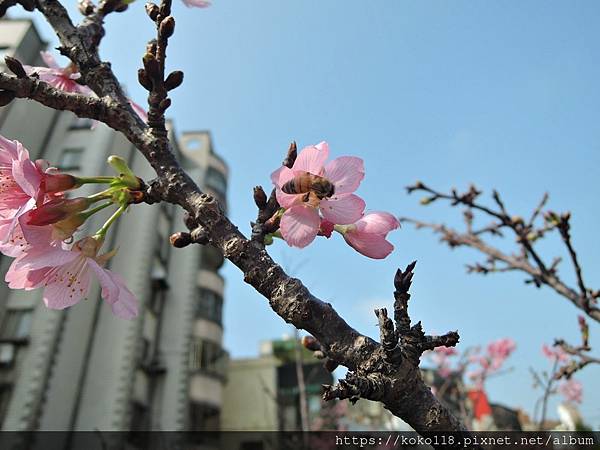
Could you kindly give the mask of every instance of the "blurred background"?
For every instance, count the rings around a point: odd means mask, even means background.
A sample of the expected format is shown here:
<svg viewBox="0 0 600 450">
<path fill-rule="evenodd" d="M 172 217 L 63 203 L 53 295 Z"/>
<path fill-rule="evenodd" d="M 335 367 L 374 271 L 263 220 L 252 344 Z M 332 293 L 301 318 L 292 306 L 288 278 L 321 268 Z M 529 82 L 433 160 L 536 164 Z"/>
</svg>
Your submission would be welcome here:
<svg viewBox="0 0 600 450">
<path fill-rule="evenodd" d="M 480 202 L 493 206 L 492 189 L 499 191 L 510 213 L 528 218 L 545 192 L 551 194 L 547 209 L 572 212 L 571 232 L 587 284 L 600 288 L 600 240 L 597 233 L 600 154 L 599 28 L 600 5 L 594 1 L 485 3 L 456 2 L 254 1 L 217 0 L 207 9 L 190 9 L 175 1 L 176 32 L 169 45 L 168 67 L 185 71 L 184 85 L 172 92 L 171 133 L 196 180 L 221 198 L 231 218 L 247 236 L 256 214 L 251 188 L 259 184 L 270 190 L 270 173 L 279 166 L 292 139 L 300 148 L 326 140 L 332 156 L 354 155 L 365 160 L 366 175 L 357 193 L 366 201 L 368 210 L 380 210 L 463 229 L 462 210 L 439 202 L 422 207 L 419 196 L 408 196 L 404 187 L 419 180 L 441 191 L 466 190 L 472 182 L 483 191 Z M 4 429 L 121 429 L 157 427 L 161 429 L 254 429 L 303 428 L 300 394 L 308 390 L 309 427 L 327 427 L 317 388 L 331 377 L 310 354 L 296 351 L 294 331 L 271 311 L 267 301 L 245 284 L 238 269 L 207 250 L 170 250 L 158 266 L 152 262 L 152 249 L 138 255 L 119 237 L 120 254 L 114 261 L 141 281 L 131 289 L 143 298 L 166 289 L 164 304 L 137 325 L 124 325 L 91 302 L 83 302 L 65 315 L 35 312 L 46 346 L 30 364 L 38 379 L 17 392 L 11 386 L 5 400 Z M 533 369 L 542 377 L 554 367 L 541 348 L 559 338 L 579 344 L 578 309 L 550 288 L 528 286 L 522 273 L 466 274 L 465 265 L 486 259 L 469 248 L 451 251 L 430 232 L 406 224 L 388 236 L 396 250 L 384 260 L 371 260 L 355 252 L 338 236 L 318 239 L 305 250 L 292 249 L 279 239 L 268 249 L 276 261 L 337 310 L 358 331 L 378 339 L 374 308 L 393 307 L 393 276 L 397 268 L 418 260 L 412 291 L 411 316 L 430 332 L 460 331 L 459 353 L 504 338 L 511 338 L 517 345 L 497 375 L 484 382 L 485 399 L 518 413 L 522 423 L 539 421 L 543 389 L 534 387 Z M 42 108 L 3 110 L 2 135 L 25 142 L 32 153 L 48 158 L 76 158 L 74 171 L 97 173 L 106 154 L 122 152 L 147 179 L 151 174 L 130 147 L 103 126 L 73 133 L 72 116 L 32 116 Z M 144 90 L 136 82 L 146 41 L 154 36 L 153 24 L 146 17 L 142 3 L 134 2 L 125 13 L 108 16 L 101 50 L 135 102 L 145 105 Z M 39 16 L 11 13 L 22 29 L 1 21 L 2 51 L 35 66 L 39 49 L 57 47 L 56 37 Z M 546 419 L 558 427 L 560 404 L 594 430 L 600 426 L 600 365 L 589 365 L 574 375 L 583 388 L 582 402 L 568 401 L 558 392 L 549 396 Z M 353 406 L 343 404 L 332 427 L 384 429 L 401 427 L 376 407 L 364 406 L 349 420 Z M 69 388 L 55 376 L 60 358 L 81 386 L 69 404 L 68 420 L 44 419 L 51 398 L 61 399 Z M 159 207 L 141 207 L 127 218 L 117 233 L 133 237 L 146 226 L 157 229 Z M 545 238 L 539 252 L 550 261 L 555 256 L 566 258 L 558 272 L 567 285 L 577 284 L 559 236 Z M 180 212 L 166 210 L 163 236 L 142 239 L 133 248 L 163 244 L 170 232 L 182 230 Z M 140 372 L 127 357 L 142 348 L 146 338 L 156 366 Z M 96 391 L 102 386 L 93 373 L 120 380 L 99 404 Z M 590 346 L 600 354 L 597 323 L 590 319 Z M 83 336 L 78 349 L 63 349 L 67 335 Z M 513 236 L 491 241 L 508 252 L 515 246 Z M 153 409 L 152 396 L 161 397 L 163 417 Z M 425 358 L 423 368 L 440 369 L 436 358 Z M 17 309 L 24 305 L 4 291 L 8 304 Z M 467 390 L 472 381 L 465 375 L 457 383 Z M 148 214 L 145 226 L 133 214 Z M 298 359 L 308 372 L 299 378 Z M 136 388 L 148 393 L 135 400 Z M 470 409 L 481 400 L 470 396 Z M 74 18 L 78 16 L 75 5 L 69 5 Z M 32 348 L 32 341 L 15 349 Z M 111 420 L 101 418 L 116 410 Z"/>
</svg>

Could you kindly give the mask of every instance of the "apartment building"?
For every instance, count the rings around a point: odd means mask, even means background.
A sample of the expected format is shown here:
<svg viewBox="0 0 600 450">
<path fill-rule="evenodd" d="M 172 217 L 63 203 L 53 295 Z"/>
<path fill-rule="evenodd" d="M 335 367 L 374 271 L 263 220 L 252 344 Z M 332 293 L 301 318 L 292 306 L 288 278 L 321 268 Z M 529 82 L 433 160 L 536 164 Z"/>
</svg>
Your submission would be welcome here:
<svg viewBox="0 0 600 450">
<path fill-rule="evenodd" d="M 224 259 L 215 248 L 195 245 L 176 250 L 169 245 L 169 234 L 183 229 L 183 212 L 170 204 L 136 205 L 109 231 L 105 249 L 119 248 L 107 267 L 121 274 L 141 302 L 140 317 L 130 322 L 115 317 L 101 299 L 98 285 L 93 286 L 88 299 L 64 311 L 49 310 L 41 302 L 41 291 L 10 291 L 4 282 L 0 283 L 0 422 L 3 430 L 210 430 L 219 428 L 227 352 L 222 348 L 222 319 L 224 282 L 219 272 Z M 26 100 L 16 100 L 0 110 L 0 134 L 10 139 L 18 139 L 29 149 L 32 159 L 43 158 L 62 170 L 81 175 L 107 175 L 112 173 L 105 161 L 113 153 L 125 158 L 137 174 L 148 181 L 154 174 L 140 153 L 119 134 L 103 125 L 92 127 L 92 121 L 77 118 L 71 113 L 53 111 Z M 187 171 L 206 192 L 214 195 L 225 209 L 228 171 L 226 164 L 213 150 L 210 133 L 202 131 L 177 134 L 171 123 L 170 135 L 180 159 Z M 47 46 L 30 20 L 0 20 L 0 54 L 13 56 L 26 64 L 43 66 L 38 53 Z M 92 233 L 100 227 L 107 215 L 99 215 L 86 223 L 86 231 Z M 11 260 L 4 256 L 0 260 L 1 273 L 5 272 Z M 94 192 L 97 188 L 87 186 L 79 190 L 84 194 Z"/>
</svg>

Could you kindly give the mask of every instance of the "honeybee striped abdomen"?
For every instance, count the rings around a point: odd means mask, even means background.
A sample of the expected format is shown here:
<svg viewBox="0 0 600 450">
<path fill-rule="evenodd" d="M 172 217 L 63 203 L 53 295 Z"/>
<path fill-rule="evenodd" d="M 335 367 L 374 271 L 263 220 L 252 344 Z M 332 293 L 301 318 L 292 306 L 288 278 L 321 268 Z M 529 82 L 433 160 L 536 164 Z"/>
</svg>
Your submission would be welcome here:
<svg viewBox="0 0 600 450">
<path fill-rule="evenodd" d="M 333 196 L 335 190 L 333 185 L 330 181 L 323 177 L 306 172 L 302 174 L 298 175 L 284 184 L 281 188 L 284 193 L 291 194 L 301 194 L 313 192 L 319 199 L 327 198 Z"/>
</svg>

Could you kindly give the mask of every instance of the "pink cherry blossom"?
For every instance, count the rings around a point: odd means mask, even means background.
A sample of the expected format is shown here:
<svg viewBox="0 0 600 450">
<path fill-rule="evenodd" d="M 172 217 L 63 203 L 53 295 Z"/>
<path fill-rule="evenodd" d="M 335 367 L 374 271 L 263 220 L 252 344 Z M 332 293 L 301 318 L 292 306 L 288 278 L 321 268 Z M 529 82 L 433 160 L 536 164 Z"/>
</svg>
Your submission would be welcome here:
<svg viewBox="0 0 600 450">
<path fill-rule="evenodd" d="M 210 1 L 200 0 L 182 0 L 184 4 L 188 7 L 192 7 L 205 8 L 211 6 L 211 2 Z"/>
<path fill-rule="evenodd" d="M 563 396 L 567 402 L 576 403 L 581 403 L 583 395 L 583 388 L 582 383 L 576 380 L 571 378 L 571 379 L 562 383 L 559 387 L 559 391 Z"/>
<path fill-rule="evenodd" d="M 49 245 L 56 241 L 58 242 L 62 239 L 53 239 L 53 228 L 49 226 L 31 226 L 26 224 L 28 215 L 24 215 L 25 220 L 19 221 L 10 234 L 7 230 L 12 226 L 12 219 L 0 219 L 0 235 L 8 234 L 10 238 L 5 242 L 0 244 L 0 252 L 7 256 L 15 258 L 20 256 L 32 245 Z"/>
<path fill-rule="evenodd" d="M 432 351 L 431 356 L 432 361 L 436 365 L 436 369 L 439 375 L 443 377 L 447 377 L 451 375 L 452 371 L 450 358 L 454 356 L 458 355 L 458 351 L 454 348 L 441 346 L 443 347 L 437 347 Z"/>
<path fill-rule="evenodd" d="M 362 216 L 365 206 L 364 201 L 353 193 L 358 187 L 364 176 L 364 166 L 361 158 L 347 156 L 338 158 L 326 163 L 329 153 L 329 147 L 325 141 L 315 146 L 306 147 L 299 153 L 292 168 L 283 166 L 272 174 L 271 178 L 276 187 L 276 194 L 279 204 L 286 210 L 281 219 L 280 230 L 283 238 L 291 246 L 304 247 L 311 243 L 317 235 L 321 222 L 321 213 L 325 220 L 335 224 L 351 224 L 355 222 Z M 288 194 L 283 192 L 282 188 L 288 181 L 306 173 L 323 177 L 334 185 L 334 193 L 331 197 L 320 199 L 311 197 L 310 201 L 306 201 L 306 194 Z"/>
<path fill-rule="evenodd" d="M 504 338 L 491 342 L 487 347 L 487 351 L 485 355 L 472 355 L 468 362 L 472 364 L 478 364 L 480 367 L 472 370 L 466 375 L 473 381 L 480 387 L 488 377 L 499 372 L 502 367 L 508 358 L 516 349 L 516 345 L 515 341 L 509 338 Z"/>
<path fill-rule="evenodd" d="M 387 234 L 392 230 L 397 229 L 400 225 L 398 219 L 391 214 L 386 212 L 373 212 L 365 215 L 352 225 L 351 224 L 343 234 L 347 243 L 360 253 L 371 258 L 378 259 L 382 259 L 386 257 L 393 251 L 394 247 L 386 238 Z"/>
<path fill-rule="evenodd" d="M 66 174 L 57 174 L 53 169 L 43 170 L 46 165 L 44 161 L 30 161 L 29 152 L 17 141 L 12 141 L 0 136 L 0 244 L 6 244 L 11 237 L 22 217 L 37 206 L 41 205 L 47 198 L 57 198 L 58 192 L 76 187 L 76 178 Z"/>
<path fill-rule="evenodd" d="M 558 347 L 551 347 L 544 343 L 542 347 L 542 352 L 544 356 L 554 362 L 564 362 L 568 360 L 569 356 L 562 348 Z"/>
<path fill-rule="evenodd" d="M 48 67 L 44 67 L 24 66 L 26 73 L 31 76 L 35 73 L 38 75 L 40 80 L 45 82 L 56 88 L 66 92 L 77 93 L 85 95 L 92 95 L 93 91 L 89 87 L 82 85 L 76 81 L 82 77 L 72 63 L 63 68 L 59 66 L 52 54 L 48 52 L 43 51 L 39 53 Z"/>
<path fill-rule="evenodd" d="M 17 224 L 18 219 L 39 204 L 44 199 L 44 192 L 42 182 L 44 175 L 38 166 L 29 159 L 28 151 L 17 141 L 12 141 L 0 136 L 0 214 L 4 223 L 0 237 L 0 242 L 6 243 Z"/>
<path fill-rule="evenodd" d="M 499 370 L 505 361 L 516 348 L 516 344 L 515 341 L 509 338 L 505 338 L 494 341 L 488 345 L 487 350 L 489 362 L 489 368 L 493 371 Z"/>
<path fill-rule="evenodd" d="M 119 275 L 101 267 L 113 254 L 97 255 L 99 249 L 102 244 L 101 240 L 90 237 L 86 237 L 74 244 L 72 248 L 68 250 L 56 245 L 38 245 L 31 246 L 20 256 L 14 260 L 6 276 L 6 280 L 11 288 L 18 289 L 33 289 L 44 286 L 43 299 L 47 307 L 53 309 L 64 309 L 77 303 L 88 295 L 92 274 L 96 274 L 102 289 L 101 295 L 110 306 L 114 314 L 125 319 L 131 319 L 137 316 L 138 312 L 137 300 L 131 291 L 127 288 L 123 279 Z"/>
</svg>

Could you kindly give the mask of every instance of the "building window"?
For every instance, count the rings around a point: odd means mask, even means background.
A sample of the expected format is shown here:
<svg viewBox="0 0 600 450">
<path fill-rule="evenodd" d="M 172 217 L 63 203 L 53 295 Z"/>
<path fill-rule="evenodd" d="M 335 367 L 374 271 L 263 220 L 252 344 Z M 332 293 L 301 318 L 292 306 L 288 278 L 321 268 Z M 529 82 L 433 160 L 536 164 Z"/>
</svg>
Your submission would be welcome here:
<svg viewBox="0 0 600 450">
<path fill-rule="evenodd" d="M 78 170 L 81 168 L 81 164 L 83 155 L 83 148 L 71 148 L 67 149 L 64 149 L 59 159 L 58 168 L 62 170 Z"/>
<path fill-rule="evenodd" d="M 0 424 L 4 420 L 12 395 L 13 388 L 11 384 L 3 383 L 0 386 Z"/>
<path fill-rule="evenodd" d="M 166 293 L 168 286 L 165 279 L 163 278 L 157 280 L 153 279 L 151 285 L 151 291 L 150 298 L 148 304 L 148 308 L 157 318 L 161 314 L 164 303 L 166 299 Z"/>
<path fill-rule="evenodd" d="M 195 318 L 203 318 L 217 323 L 220 325 L 222 321 L 222 309 L 223 301 L 221 296 L 210 289 L 198 288 L 198 297 L 196 305 Z"/>
<path fill-rule="evenodd" d="M 90 129 L 92 128 L 94 124 L 94 120 L 86 118 L 83 118 L 75 117 L 71 123 L 69 128 L 71 129 L 69 130 L 85 130 Z"/>
<path fill-rule="evenodd" d="M 0 326 L 0 341 L 22 341 L 27 339 L 30 334 L 33 312 L 32 310 L 19 309 L 17 310 L 8 310 L 6 311 Z"/>
<path fill-rule="evenodd" d="M 219 431 L 220 427 L 220 412 L 218 408 L 212 405 L 194 402 L 191 402 L 190 407 L 190 431 Z"/>
<path fill-rule="evenodd" d="M 198 338 L 192 344 L 190 348 L 189 363 L 190 370 L 204 373 L 221 377 L 225 376 L 228 357 L 227 352 L 218 344 L 214 342 Z"/>
<path fill-rule="evenodd" d="M 15 345 L 11 343 L 0 343 L 0 368 L 8 369 L 12 367 L 14 363 L 16 354 Z"/>
<path fill-rule="evenodd" d="M 227 182 L 224 175 L 219 171 L 211 167 L 208 167 L 206 175 L 206 185 L 214 190 L 223 197 L 225 197 L 227 186 Z"/>
<path fill-rule="evenodd" d="M 3 64 L 4 62 L 4 60 L 5 56 L 11 56 L 11 47 L 7 46 L 0 46 L 0 62 L 1 60 Z"/>
</svg>

